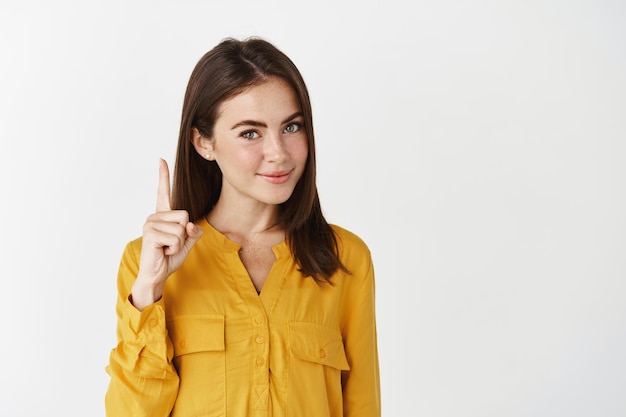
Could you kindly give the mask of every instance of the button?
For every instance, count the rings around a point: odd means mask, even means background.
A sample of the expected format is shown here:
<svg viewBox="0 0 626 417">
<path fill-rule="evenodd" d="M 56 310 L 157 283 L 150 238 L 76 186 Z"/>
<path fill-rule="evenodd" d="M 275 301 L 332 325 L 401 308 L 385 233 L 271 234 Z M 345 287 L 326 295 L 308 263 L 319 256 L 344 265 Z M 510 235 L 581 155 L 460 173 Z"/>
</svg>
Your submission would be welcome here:
<svg viewBox="0 0 626 417">
<path fill-rule="evenodd" d="M 319 357 L 322 358 L 322 359 L 326 357 L 326 352 L 322 349 L 320 349 L 319 353 Z"/>
<path fill-rule="evenodd" d="M 264 319 L 262 315 L 260 314 L 258 314 L 254 319 L 255 323 L 259 324 L 263 323 Z"/>
<path fill-rule="evenodd" d="M 183 340 L 182 339 L 179 343 L 179 347 L 180 349 L 184 349 L 186 345 L 185 341 Z"/>
<path fill-rule="evenodd" d="M 262 344 L 264 342 L 264 338 L 262 336 L 258 336 L 259 337 L 256 337 L 255 341 L 257 342 L 255 343 Z"/>
<path fill-rule="evenodd" d="M 259 367 L 263 366 L 265 362 L 263 358 L 258 358 L 256 361 L 257 366 Z"/>
<path fill-rule="evenodd" d="M 151 319 L 150 319 L 149 323 L 150 327 L 152 327 L 153 328 L 158 326 L 158 319 L 154 318 L 153 318 Z"/>
</svg>

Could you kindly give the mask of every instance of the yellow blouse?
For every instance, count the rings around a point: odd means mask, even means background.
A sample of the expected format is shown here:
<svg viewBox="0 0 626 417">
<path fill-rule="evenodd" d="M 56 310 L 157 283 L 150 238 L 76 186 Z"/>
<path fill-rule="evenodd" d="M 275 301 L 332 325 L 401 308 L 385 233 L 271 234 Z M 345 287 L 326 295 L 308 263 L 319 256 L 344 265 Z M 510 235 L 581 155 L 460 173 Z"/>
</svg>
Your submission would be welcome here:
<svg viewBox="0 0 626 417">
<path fill-rule="evenodd" d="M 374 273 L 369 250 L 362 240 L 345 229 L 332 226 L 339 239 L 341 260 L 351 273 L 336 272 L 332 279 L 333 285 L 319 286 L 312 278 L 302 278 L 285 241 L 273 247 L 276 259 L 259 296 L 238 255 L 239 245 L 229 240 L 205 221 L 200 221 L 204 233 L 189 254 L 182 267 L 167 280 L 161 300 L 140 312 L 127 300 L 138 271 L 141 238 L 128 243 L 122 257 L 118 275 L 117 328 L 118 346 L 112 350 L 107 371 L 111 378 L 105 400 L 107 416 L 132 417 L 150 416 L 315 417 L 377 417 L 381 414 L 374 294 Z"/>
</svg>

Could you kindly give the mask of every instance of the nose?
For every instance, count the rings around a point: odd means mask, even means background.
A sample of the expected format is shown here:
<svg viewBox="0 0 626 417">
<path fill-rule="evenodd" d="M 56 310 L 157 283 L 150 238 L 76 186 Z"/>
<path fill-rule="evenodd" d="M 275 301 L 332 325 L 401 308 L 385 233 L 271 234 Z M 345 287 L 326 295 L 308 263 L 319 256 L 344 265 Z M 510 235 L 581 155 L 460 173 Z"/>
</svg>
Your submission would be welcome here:
<svg viewBox="0 0 626 417">
<path fill-rule="evenodd" d="M 265 154 L 268 161 L 273 162 L 282 162 L 288 158 L 288 153 L 282 136 L 279 132 L 266 136 L 265 147 Z"/>
</svg>

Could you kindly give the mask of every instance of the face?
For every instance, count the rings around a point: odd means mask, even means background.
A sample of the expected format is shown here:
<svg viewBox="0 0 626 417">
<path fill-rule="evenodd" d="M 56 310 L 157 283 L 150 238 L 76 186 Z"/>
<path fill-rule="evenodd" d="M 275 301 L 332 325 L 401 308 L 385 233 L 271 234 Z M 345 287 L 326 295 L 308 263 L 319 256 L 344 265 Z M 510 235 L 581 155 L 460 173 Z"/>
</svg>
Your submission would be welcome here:
<svg viewBox="0 0 626 417">
<path fill-rule="evenodd" d="M 254 204 L 275 205 L 285 202 L 291 195 L 304 170 L 308 154 L 308 144 L 301 107 L 294 91 L 283 79 L 272 77 L 267 81 L 249 88 L 222 103 L 219 108 L 213 138 L 200 138 L 193 140 L 201 155 L 214 159 L 222 171 L 223 179 L 220 200 L 238 204 Z"/>
</svg>

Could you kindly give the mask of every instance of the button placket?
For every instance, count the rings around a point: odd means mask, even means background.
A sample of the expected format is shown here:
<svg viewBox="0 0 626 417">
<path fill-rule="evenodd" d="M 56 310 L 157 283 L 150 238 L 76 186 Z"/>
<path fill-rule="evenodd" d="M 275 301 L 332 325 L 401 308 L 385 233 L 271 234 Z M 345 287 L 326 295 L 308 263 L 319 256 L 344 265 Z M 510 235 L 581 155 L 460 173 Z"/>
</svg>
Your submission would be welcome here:
<svg viewBox="0 0 626 417">
<path fill-rule="evenodd" d="M 263 314 L 259 312 L 252 316 L 254 333 L 252 342 L 254 347 L 254 373 L 253 377 L 254 391 L 254 400 L 252 403 L 252 408 L 258 410 L 267 410 L 269 395 L 269 343 L 269 329 L 267 323 L 267 317 Z"/>
</svg>

